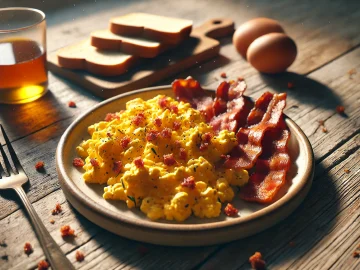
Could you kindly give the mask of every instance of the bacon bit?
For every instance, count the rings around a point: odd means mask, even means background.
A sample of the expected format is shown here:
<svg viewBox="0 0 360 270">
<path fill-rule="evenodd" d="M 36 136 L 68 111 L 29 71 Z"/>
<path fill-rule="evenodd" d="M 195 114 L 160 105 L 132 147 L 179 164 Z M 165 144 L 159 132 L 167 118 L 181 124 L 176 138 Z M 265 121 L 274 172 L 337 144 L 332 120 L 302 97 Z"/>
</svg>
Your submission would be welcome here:
<svg viewBox="0 0 360 270">
<path fill-rule="evenodd" d="M 40 161 L 35 164 L 35 169 L 38 171 L 43 171 L 44 169 L 44 162 Z"/>
<path fill-rule="evenodd" d="M 171 105 L 170 108 L 170 110 L 176 114 L 178 114 L 179 109 L 178 108 L 176 105 Z"/>
<path fill-rule="evenodd" d="M 121 161 L 115 161 L 113 165 L 113 169 L 112 170 L 117 174 L 119 174 L 121 171 L 123 165 Z"/>
<path fill-rule="evenodd" d="M 336 107 L 336 112 L 340 114 L 344 114 L 345 113 L 345 109 L 344 106 L 337 105 L 339 106 Z"/>
<path fill-rule="evenodd" d="M 52 224 L 56 223 L 55 222 L 55 220 L 51 219 L 50 222 Z"/>
<path fill-rule="evenodd" d="M 145 115 L 142 113 L 138 113 L 140 114 L 136 114 L 138 115 L 134 117 L 132 121 L 136 126 L 139 126 L 145 119 Z"/>
<path fill-rule="evenodd" d="M 161 131 L 161 136 L 164 138 L 171 138 L 172 134 L 172 130 L 170 128 L 166 128 Z"/>
<path fill-rule="evenodd" d="M 181 184 L 182 187 L 186 187 L 190 189 L 194 189 L 195 187 L 195 180 L 194 176 L 190 176 L 186 178 L 185 177 L 182 183 Z"/>
<path fill-rule="evenodd" d="M 347 175 L 348 174 L 351 172 L 349 169 L 344 169 L 344 171 Z"/>
<path fill-rule="evenodd" d="M 56 215 L 62 212 L 62 208 L 60 204 L 58 203 L 56 203 L 56 205 L 54 209 L 53 209 L 51 213 L 53 214 L 51 215 Z"/>
<path fill-rule="evenodd" d="M 287 85 L 288 90 L 289 89 L 293 89 L 295 85 L 294 84 L 293 82 L 288 82 Z"/>
<path fill-rule="evenodd" d="M 221 78 L 227 78 L 227 76 L 225 72 L 222 72 L 220 75 Z"/>
<path fill-rule="evenodd" d="M 144 166 L 144 162 L 142 158 L 140 157 L 138 157 L 134 159 L 134 163 L 137 168 L 143 168 Z"/>
<path fill-rule="evenodd" d="M 326 127 L 322 126 L 322 131 L 323 133 L 327 133 L 328 131 Z"/>
<path fill-rule="evenodd" d="M 239 210 L 235 208 L 232 204 L 228 203 L 225 208 L 224 211 L 226 215 L 231 217 L 236 216 L 237 216 Z"/>
<path fill-rule="evenodd" d="M 296 245 L 294 241 L 290 241 L 289 244 L 290 247 L 294 247 Z"/>
<path fill-rule="evenodd" d="M 167 98 L 165 97 L 161 98 L 160 98 L 158 102 L 159 106 L 162 108 L 167 108 L 168 102 Z"/>
<path fill-rule="evenodd" d="M 149 251 L 149 250 L 146 246 L 142 245 L 141 244 L 138 248 L 138 251 L 140 255 L 144 255 L 148 253 Z"/>
<path fill-rule="evenodd" d="M 107 138 L 108 136 L 111 140 L 112 136 L 110 132 L 109 132 L 107 132 Z"/>
<path fill-rule="evenodd" d="M 163 155 L 164 163 L 165 165 L 170 166 L 174 165 L 176 162 L 176 161 L 172 153 L 171 154 Z"/>
<path fill-rule="evenodd" d="M 122 138 L 120 142 L 122 147 L 125 149 L 127 147 L 131 140 L 130 139 L 128 136 L 126 136 Z"/>
<path fill-rule="evenodd" d="M 202 151 L 204 151 L 208 149 L 209 144 L 207 143 L 203 143 L 199 146 L 199 150 Z"/>
<path fill-rule="evenodd" d="M 159 132 L 155 131 L 150 131 L 146 134 L 146 138 L 148 142 L 153 141 L 157 139 L 159 135 Z"/>
<path fill-rule="evenodd" d="M 71 237 L 75 236 L 75 231 L 72 229 L 71 228 L 69 225 L 65 225 L 60 228 L 61 236 L 64 237 Z"/>
<path fill-rule="evenodd" d="M 75 108 L 76 107 L 76 103 L 73 101 L 69 101 L 68 103 L 68 107 Z"/>
<path fill-rule="evenodd" d="M 83 252 L 82 252 L 78 250 L 77 250 L 75 254 L 76 261 L 81 262 L 83 261 L 85 256 L 84 256 Z"/>
<path fill-rule="evenodd" d="M 175 130 L 179 130 L 181 125 L 182 124 L 178 121 L 174 121 L 173 125 L 173 129 Z"/>
<path fill-rule="evenodd" d="M 250 257 L 249 260 L 250 263 L 252 268 L 258 270 L 266 269 L 265 268 L 266 263 L 262 258 L 262 254 L 259 252 L 255 252 L 255 254 Z"/>
<path fill-rule="evenodd" d="M 24 246 L 24 250 L 25 254 L 30 255 L 32 252 L 33 254 L 33 249 L 31 244 L 28 242 L 26 242 Z"/>
<path fill-rule="evenodd" d="M 108 113 L 105 118 L 104 120 L 108 122 L 109 122 L 115 119 L 119 119 L 120 117 L 115 113 Z"/>
<path fill-rule="evenodd" d="M 82 160 L 84 159 L 78 158 L 74 158 L 72 163 L 74 167 L 83 167 L 85 164 L 86 163 Z"/>
<path fill-rule="evenodd" d="M 184 148 L 180 148 L 180 159 L 185 160 L 186 160 L 187 156 L 186 150 Z"/>
<path fill-rule="evenodd" d="M 213 134 L 209 132 L 206 132 L 206 133 L 202 135 L 202 140 L 207 143 L 210 143 L 213 136 Z"/>
<path fill-rule="evenodd" d="M 50 267 L 49 263 L 44 260 L 41 260 L 38 264 L 38 270 L 46 270 Z"/>
<path fill-rule="evenodd" d="M 95 158 L 91 158 L 90 161 L 91 165 L 94 167 L 99 167 L 99 163 Z"/>
<path fill-rule="evenodd" d="M 162 120 L 160 118 L 156 118 L 154 121 L 154 125 L 158 127 L 160 127 L 162 124 Z"/>
</svg>

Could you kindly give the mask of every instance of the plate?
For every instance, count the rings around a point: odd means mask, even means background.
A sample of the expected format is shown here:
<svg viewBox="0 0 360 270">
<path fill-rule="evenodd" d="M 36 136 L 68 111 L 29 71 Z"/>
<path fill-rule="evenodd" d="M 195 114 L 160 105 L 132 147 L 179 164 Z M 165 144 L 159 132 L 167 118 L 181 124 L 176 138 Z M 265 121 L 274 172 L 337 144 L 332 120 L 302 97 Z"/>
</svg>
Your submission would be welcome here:
<svg viewBox="0 0 360 270">
<path fill-rule="evenodd" d="M 105 115 L 110 112 L 116 112 L 124 108 L 127 101 L 140 97 L 145 100 L 149 99 L 161 94 L 173 97 L 171 86 L 160 86 L 129 92 L 109 99 L 92 108 L 74 121 L 67 129 L 61 138 L 56 151 L 56 165 L 61 187 L 68 201 L 85 217 L 102 228 L 124 237 L 154 244 L 177 246 L 198 246 L 218 244 L 246 237 L 267 229 L 285 218 L 296 209 L 306 196 L 311 186 L 314 170 L 314 158 L 311 146 L 306 136 L 300 128 L 287 116 L 285 120 L 291 132 L 291 138 L 289 142 L 289 150 L 292 162 L 291 168 L 288 174 L 287 185 L 281 191 L 275 202 L 269 205 L 264 205 L 242 201 L 236 195 L 233 203 L 239 210 L 240 217 L 228 217 L 222 213 L 218 218 L 206 219 L 191 217 L 183 223 L 179 223 L 168 221 L 151 221 L 138 209 L 128 209 L 123 201 L 108 201 L 102 198 L 104 185 L 92 184 L 86 184 L 82 178 L 82 172 L 72 165 L 73 158 L 77 156 L 75 148 L 81 141 L 90 137 L 87 131 L 88 126 L 104 119 Z"/>
</svg>

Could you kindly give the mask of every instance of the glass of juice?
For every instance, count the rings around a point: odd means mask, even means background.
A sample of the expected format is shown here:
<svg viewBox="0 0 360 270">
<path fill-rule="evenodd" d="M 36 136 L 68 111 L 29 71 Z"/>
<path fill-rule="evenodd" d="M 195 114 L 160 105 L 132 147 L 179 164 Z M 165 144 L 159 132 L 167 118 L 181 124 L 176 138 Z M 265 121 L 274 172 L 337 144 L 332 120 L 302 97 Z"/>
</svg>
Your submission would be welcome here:
<svg viewBox="0 0 360 270">
<path fill-rule="evenodd" d="M 14 104 L 30 102 L 42 96 L 47 92 L 48 80 L 46 62 L 46 27 L 45 14 L 40 10 L 29 8 L 2 8 L 0 11 L 0 103 Z"/>
</svg>

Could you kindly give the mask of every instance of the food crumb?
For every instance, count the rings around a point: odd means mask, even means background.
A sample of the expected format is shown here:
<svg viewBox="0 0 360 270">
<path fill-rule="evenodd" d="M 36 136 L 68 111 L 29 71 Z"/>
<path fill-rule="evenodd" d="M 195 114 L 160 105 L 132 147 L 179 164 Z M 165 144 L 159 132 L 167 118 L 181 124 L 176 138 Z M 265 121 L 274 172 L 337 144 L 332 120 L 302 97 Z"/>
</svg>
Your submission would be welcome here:
<svg viewBox="0 0 360 270">
<path fill-rule="evenodd" d="M 349 169 L 344 169 L 344 171 L 347 175 L 348 174 L 351 172 Z"/>
<path fill-rule="evenodd" d="M 326 127 L 322 126 L 322 131 L 323 133 L 327 133 L 328 131 Z"/>
<path fill-rule="evenodd" d="M 336 112 L 340 114 L 344 114 L 345 113 L 345 109 L 344 106 L 337 105 L 339 106 L 336 107 Z"/>
<path fill-rule="evenodd" d="M 49 267 L 49 263 L 44 260 L 41 260 L 38 264 L 38 270 L 47 270 Z"/>
<path fill-rule="evenodd" d="M 8 261 L 8 255 L 2 255 L 1 258 L 3 260 Z"/>
<path fill-rule="evenodd" d="M 287 85 L 288 90 L 289 89 L 293 89 L 295 85 L 294 84 L 293 82 L 288 82 Z"/>
<path fill-rule="evenodd" d="M 6 240 L 2 240 L 0 243 L 0 247 L 7 247 L 7 245 L 5 241 Z"/>
<path fill-rule="evenodd" d="M 360 244 L 359 244 L 356 249 L 353 253 L 353 257 L 355 258 L 359 258 L 360 256 Z"/>
<path fill-rule="evenodd" d="M 56 203 L 56 205 L 54 209 L 53 209 L 51 213 L 53 214 L 51 215 L 56 215 L 62 212 L 62 208 L 60 204 L 58 203 Z"/>
<path fill-rule="evenodd" d="M 83 261 L 85 256 L 84 256 L 83 252 L 82 252 L 78 250 L 77 250 L 75 255 L 76 261 L 81 262 Z"/>
<path fill-rule="evenodd" d="M 43 171 L 44 169 L 44 165 L 45 165 L 43 161 L 40 161 L 35 164 L 35 169 L 38 171 Z"/>
<path fill-rule="evenodd" d="M 296 245 L 294 241 L 290 241 L 289 244 L 290 247 L 294 247 Z"/>
<path fill-rule="evenodd" d="M 71 228 L 69 225 L 65 225 L 60 228 L 61 236 L 64 237 L 71 237 L 75 236 L 75 231 L 72 229 Z"/>
<path fill-rule="evenodd" d="M 51 219 L 50 222 L 52 224 L 56 223 L 55 222 L 55 220 Z"/>
<path fill-rule="evenodd" d="M 72 108 L 76 108 L 76 103 L 73 101 L 69 101 L 68 103 L 68 107 Z"/>
<path fill-rule="evenodd" d="M 30 255 L 33 251 L 32 245 L 28 242 L 26 242 L 24 246 L 24 250 L 25 254 Z"/>
<path fill-rule="evenodd" d="M 348 71 L 349 77 L 351 80 L 354 74 L 355 75 L 357 72 L 358 71 L 354 68 L 353 68 Z"/>
<path fill-rule="evenodd" d="M 325 133 L 329 132 L 328 131 L 326 127 L 324 125 L 325 121 L 323 120 L 318 120 L 319 126 L 320 127 L 322 128 L 322 132 Z"/>
<path fill-rule="evenodd" d="M 84 159 L 78 158 L 74 158 L 73 161 L 73 166 L 78 167 L 83 167 L 85 164 L 86 163 L 82 160 Z"/>
<path fill-rule="evenodd" d="M 227 78 L 227 76 L 225 72 L 222 72 L 220 75 L 221 78 Z"/>
<path fill-rule="evenodd" d="M 244 81 L 244 78 L 242 77 L 238 77 L 238 81 Z"/>
<path fill-rule="evenodd" d="M 237 216 L 238 212 L 238 208 L 237 210 L 232 204 L 228 203 L 225 208 L 224 211 L 227 216 Z"/>
<path fill-rule="evenodd" d="M 249 261 L 251 265 L 252 269 L 260 270 L 265 269 L 266 262 L 262 259 L 262 254 L 259 252 L 255 252 L 255 254 L 250 257 L 249 260 Z"/>
</svg>

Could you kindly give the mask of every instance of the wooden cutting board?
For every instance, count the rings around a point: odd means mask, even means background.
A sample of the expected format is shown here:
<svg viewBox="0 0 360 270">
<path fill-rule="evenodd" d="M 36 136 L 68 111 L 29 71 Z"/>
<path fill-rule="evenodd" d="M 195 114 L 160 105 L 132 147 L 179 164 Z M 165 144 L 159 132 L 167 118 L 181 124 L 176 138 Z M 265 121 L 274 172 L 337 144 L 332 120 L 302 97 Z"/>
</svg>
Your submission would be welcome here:
<svg viewBox="0 0 360 270">
<path fill-rule="evenodd" d="M 142 59 L 138 66 L 132 68 L 126 73 L 122 75 L 114 77 L 104 77 L 96 76 L 84 71 L 72 70 L 60 67 L 57 60 L 56 51 L 48 56 L 48 66 L 49 70 L 85 88 L 97 96 L 104 98 L 108 98 L 125 92 L 149 86 L 157 82 L 216 56 L 219 52 L 220 46 L 219 42 L 215 38 L 225 37 L 233 33 L 234 29 L 234 24 L 232 20 L 228 19 L 213 19 L 193 29 L 189 39 L 182 43 L 177 47 L 166 52 L 153 59 Z"/>
</svg>

